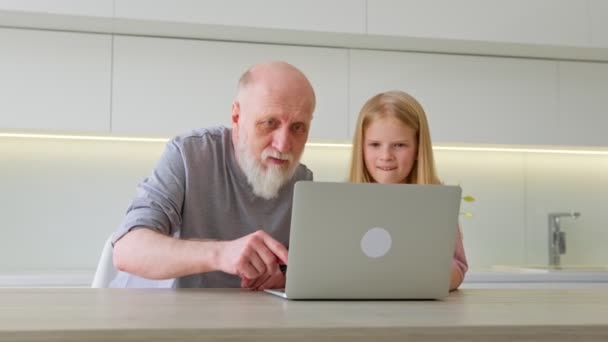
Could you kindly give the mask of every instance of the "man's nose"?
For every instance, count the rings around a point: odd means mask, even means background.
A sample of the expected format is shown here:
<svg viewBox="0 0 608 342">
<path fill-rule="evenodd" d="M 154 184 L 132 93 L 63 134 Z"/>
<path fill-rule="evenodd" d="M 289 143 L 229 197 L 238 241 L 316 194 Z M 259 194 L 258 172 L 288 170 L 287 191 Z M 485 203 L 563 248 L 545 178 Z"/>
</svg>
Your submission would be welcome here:
<svg viewBox="0 0 608 342">
<path fill-rule="evenodd" d="M 273 143 L 272 147 L 276 150 L 281 153 L 287 153 L 291 152 L 292 144 L 292 137 L 288 128 L 281 128 L 274 132 Z"/>
</svg>

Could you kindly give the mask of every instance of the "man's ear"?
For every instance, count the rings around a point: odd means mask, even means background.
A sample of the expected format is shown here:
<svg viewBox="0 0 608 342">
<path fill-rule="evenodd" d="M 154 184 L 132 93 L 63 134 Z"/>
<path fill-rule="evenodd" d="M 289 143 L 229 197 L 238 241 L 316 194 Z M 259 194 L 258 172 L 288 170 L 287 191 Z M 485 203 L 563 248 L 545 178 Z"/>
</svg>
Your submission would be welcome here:
<svg viewBox="0 0 608 342">
<path fill-rule="evenodd" d="M 234 101 L 236 102 L 233 102 L 232 107 L 231 121 L 233 125 L 233 126 L 237 125 L 240 117 L 240 105 L 238 101 Z"/>
</svg>

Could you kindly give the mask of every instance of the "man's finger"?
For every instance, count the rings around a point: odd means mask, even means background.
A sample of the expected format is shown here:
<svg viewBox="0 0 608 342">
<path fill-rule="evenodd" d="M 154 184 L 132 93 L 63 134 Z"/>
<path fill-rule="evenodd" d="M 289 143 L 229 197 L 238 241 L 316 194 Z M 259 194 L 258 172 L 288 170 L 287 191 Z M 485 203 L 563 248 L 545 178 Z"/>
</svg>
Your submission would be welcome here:
<svg viewBox="0 0 608 342">
<path fill-rule="evenodd" d="M 267 247 L 265 243 L 259 242 L 253 246 L 259 257 L 264 263 L 266 268 L 265 271 L 266 273 L 273 274 L 278 267 L 278 259 L 276 255 Z"/>
<path fill-rule="evenodd" d="M 257 278 L 260 273 L 259 272 L 250 262 L 244 262 L 244 263 L 240 265 L 239 269 L 237 271 L 237 275 L 238 275 L 243 278 L 253 279 Z"/>
<path fill-rule="evenodd" d="M 241 288 L 251 288 L 251 286 L 254 281 L 253 279 L 243 278 L 241 278 Z"/>
<path fill-rule="evenodd" d="M 250 288 L 256 290 L 260 290 L 260 286 L 267 282 L 268 280 L 272 278 L 272 274 L 264 274 L 255 280 L 250 286 Z"/>
<path fill-rule="evenodd" d="M 259 285 L 256 289 L 258 290 L 262 290 L 276 288 L 280 288 L 284 287 L 285 281 L 284 283 L 284 278 L 283 274 L 279 271 L 275 273 L 263 283 Z"/>
<path fill-rule="evenodd" d="M 265 263 L 260 257 L 256 249 L 254 247 L 254 249 L 250 255 L 248 255 L 249 261 L 250 264 L 255 268 L 257 273 L 252 277 L 248 277 L 251 278 L 256 278 L 263 274 L 267 272 L 267 268 Z"/>
<path fill-rule="evenodd" d="M 288 251 L 285 246 L 284 246 L 278 241 L 274 239 L 269 235 L 265 233 L 263 236 L 263 242 L 268 248 L 279 260 L 283 264 L 287 264 L 288 255 Z"/>
</svg>

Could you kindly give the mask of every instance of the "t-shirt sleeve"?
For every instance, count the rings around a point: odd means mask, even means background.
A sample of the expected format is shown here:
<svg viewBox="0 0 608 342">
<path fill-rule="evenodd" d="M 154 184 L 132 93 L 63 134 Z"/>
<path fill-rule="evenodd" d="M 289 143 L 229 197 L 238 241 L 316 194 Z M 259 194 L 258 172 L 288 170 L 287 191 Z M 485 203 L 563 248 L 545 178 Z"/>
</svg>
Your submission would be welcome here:
<svg viewBox="0 0 608 342">
<path fill-rule="evenodd" d="M 179 229 L 182 219 L 181 215 L 185 192 L 185 170 L 182 150 L 177 140 L 171 140 L 167 145 L 160 159 L 157 163 L 151 175 L 145 179 L 138 185 L 135 197 L 130 204 L 123 220 L 114 235 L 112 240 L 113 244 L 132 229 L 149 228 L 166 235 L 172 235 Z"/>
<path fill-rule="evenodd" d="M 459 270 L 463 277 L 466 273 L 468 269 L 468 264 L 465 253 L 463 242 L 463 238 L 462 233 L 459 226 L 456 239 L 456 243 L 454 255 L 453 260 L 453 267 Z"/>
</svg>

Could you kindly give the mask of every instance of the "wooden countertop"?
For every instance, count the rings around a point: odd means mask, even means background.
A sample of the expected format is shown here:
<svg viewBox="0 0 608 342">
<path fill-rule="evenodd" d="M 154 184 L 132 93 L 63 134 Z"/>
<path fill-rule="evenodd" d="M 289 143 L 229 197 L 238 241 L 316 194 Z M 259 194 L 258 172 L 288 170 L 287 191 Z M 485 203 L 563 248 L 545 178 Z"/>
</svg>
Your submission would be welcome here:
<svg viewBox="0 0 608 342">
<path fill-rule="evenodd" d="M 288 301 L 265 293 L 222 289 L 213 290 L 197 289 L 46 289 L 0 289 L 0 341 L 118 341 L 122 340 L 137 341 L 252 341 L 256 340 L 275 341 L 378 341 L 401 340 L 425 341 L 571 341 L 575 339 L 583 341 L 608 341 L 608 291 L 601 289 L 521 289 L 467 289 L 455 292 L 443 301 Z"/>
</svg>

